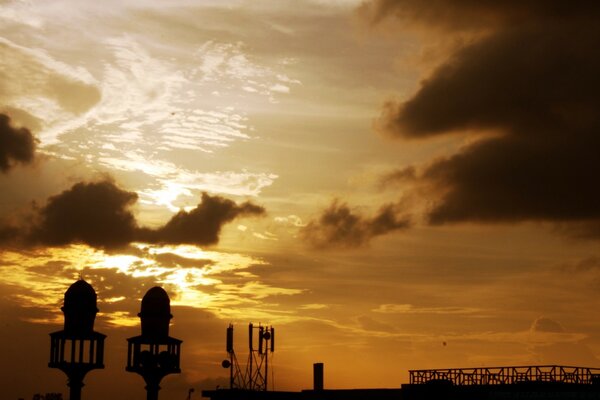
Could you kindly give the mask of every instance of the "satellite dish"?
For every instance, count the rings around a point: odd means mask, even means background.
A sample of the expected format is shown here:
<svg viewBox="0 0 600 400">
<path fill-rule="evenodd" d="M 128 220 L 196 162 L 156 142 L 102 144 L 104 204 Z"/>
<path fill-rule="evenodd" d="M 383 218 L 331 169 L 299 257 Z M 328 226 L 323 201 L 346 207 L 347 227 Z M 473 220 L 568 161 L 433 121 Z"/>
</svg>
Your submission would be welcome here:
<svg viewBox="0 0 600 400">
<path fill-rule="evenodd" d="M 228 360 L 223 360 L 221 366 L 222 364 L 222 367 L 226 369 L 229 368 L 230 368 L 231 364 L 232 363 Z"/>
<path fill-rule="evenodd" d="M 263 334 L 263 338 L 266 340 L 270 340 L 271 336 L 270 332 L 268 331 L 267 331 Z"/>
</svg>

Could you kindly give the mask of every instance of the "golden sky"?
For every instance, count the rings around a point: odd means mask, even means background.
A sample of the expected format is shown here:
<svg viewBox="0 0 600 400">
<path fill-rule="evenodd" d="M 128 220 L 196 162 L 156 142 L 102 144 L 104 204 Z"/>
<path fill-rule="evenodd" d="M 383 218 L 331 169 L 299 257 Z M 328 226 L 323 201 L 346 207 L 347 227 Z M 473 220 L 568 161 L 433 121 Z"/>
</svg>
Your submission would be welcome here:
<svg viewBox="0 0 600 400">
<path fill-rule="evenodd" d="M 49 333 L 62 328 L 62 294 L 81 275 L 98 292 L 97 330 L 108 335 L 106 369 L 87 375 L 84 398 L 143 398 L 143 380 L 125 371 L 126 338 L 138 334 L 140 298 L 152 285 L 164 286 L 173 301 L 171 335 L 182 340 L 182 375 L 165 377 L 162 395 L 184 398 L 188 388 L 205 389 L 226 385 L 228 373 L 219 366 L 225 355 L 225 328 L 235 323 L 238 357 L 245 360 L 246 326 L 249 322 L 273 325 L 278 330 L 273 379 L 276 390 L 296 390 L 312 386 L 312 362 L 324 362 L 326 388 L 397 387 L 408 380 L 408 369 L 536 364 L 600 366 L 600 325 L 595 315 L 600 303 L 599 81 L 600 28 L 595 25 L 600 9 L 594 2 L 530 1 L 499 2 L 388 0 L 201 0 L 50 1 L 0 0 L 0 258 L 2 386 L 7 398 L 30 397 L 35 393 L 66 392 L 64 374 L 48 369 Z"/>
</svg>

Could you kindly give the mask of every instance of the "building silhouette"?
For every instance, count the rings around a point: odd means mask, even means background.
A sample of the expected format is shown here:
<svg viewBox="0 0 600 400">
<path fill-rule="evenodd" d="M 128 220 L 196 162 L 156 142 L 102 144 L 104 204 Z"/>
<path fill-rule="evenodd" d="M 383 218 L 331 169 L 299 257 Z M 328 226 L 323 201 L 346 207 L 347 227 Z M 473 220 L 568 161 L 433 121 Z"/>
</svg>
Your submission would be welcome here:
<svg viewBox="0 0 600 400">
<path fill-rule="evenodd" d="M 97 296 L 92 286 L 84 280 L 80 279 L 71 285 L 64 294 L 64 304 L 61 309 L 64 315 L 64 329 L 50 334 L 51 342 L 49 367 L 59 369 L 67 375 L 70 392 L 69 400 L 80 400 L 84 377 L 91 370 L 104 368 L 104 345 L 105 335 L 94 331 L 94 323 L 97 312 Z"/>
<path fill-rule="evenodd" d="M 212 400 L 498 400 L 525 399 L 548 400 L 600 400 L 600 369 L 551 365 L 543 366 L 497 367 L 457 369 L 409 370 L 410 382 L 398 388 L 370 389 L 324 389 L 323 364 L 317 362 L 314 366 L 314 388 L 297 392 L 275 391 L 268 392 L 234 389 L 226 389 L 206 390 L 202 392 L 203 396 Z"/>
<path fill-rule="evenodd" d="M 212 400 L 483 400 L 502 399 L 573 400 L 577 399 L 600 400 L 600 368 L 593 368 L 549 365 L 539 366 L 493 367 L 453 369 L 409 370 L 409 382 L 397 388 L 367 389 L 325 389 L 324 363 L 313 364 L 313 388 L 297 392 L 279 391 L 265 391 L 267 388 L 235 384 L 234 374 L 241 374 L 241 368 L 233 369 L 235 357 L 233 349 L 233 329 L 231 324 L 227 330 L 226 349 L 230 359 L 223 362 L 224 367 L 230 368 L 231 383 L 229 389 L 204 390 L 201 395 Z M 249 334 L 251 355 L 253 350 L 251 323 Z M 247 382 L 248 378 L 240 377 L 239 382 Z"/>
<path fill-rule="evenodd" d="M 128 339 L 127 371 L 136 373 L 142 376 L 146 384 L 147 400 L 157 400 L 161 381 L 167 374 L 180 373 L 180 348 L 182 341 L 169 336 L 169 323 L 173 316 L 170 311 L 170 300 L 165 290 L 160 287 L 152 287 L 145 295 L 142 300 L 139 316 L 141 320 L 141 335 L 133 337 Z"/>
<path fill-rule="evenodd" d="M 573 399 L 600 400 L 600 368 L 593 368 L 556 365 L 417 370 L 409 370 L 409 382 L 395 388 L 367 389 L 327 389 L 324 377 L 324 364 L 318 363 L 313 364 L 313 388 L 296 392 L 267 390 L 267 383 L 269 354 L 274 351 L 274 328 L 249 324 L 249 361 L 245 374 L 239 366 L 233 348 L 233 326 L 227 328 L 226 345 L 228 359 L 221 364 L 230 370 L 230 388 L 202 391 L 202 396 L 214 400 L 440 400 L 493 400 L 506 399 L 569 400 Z M 94 331 L 94 321 L 98 311 L 96 293 L 90 284 L 81 279 L 71 285 L 65 293 L 62 311 L 64 315 L 64 326 L 62 330 L 50 333 L 50 356 L 49 367 L 59 369 L 67 375 L 70 392 L 69 400 L 80 400 L 84 377 L 90 371 L 103 368 L 105 335 Z M 141 335 L 127 339 L 128 347 L 126 371 L 139 374 L 146 382 L 147 400 L 157 400 L 161 381 L 167 375 L 180 372 L 181 340 L 169 336 L 169 325 L 172 318 L 169 295 L 160 287 L 152 287 L 143 297 L 139 314 L 141 322 Z M 254 347 L 253 334 L 257 329 L 258 347 Z M 189 399 L 194 390 L 190 389 L 187 394 Z"/>
</svg>

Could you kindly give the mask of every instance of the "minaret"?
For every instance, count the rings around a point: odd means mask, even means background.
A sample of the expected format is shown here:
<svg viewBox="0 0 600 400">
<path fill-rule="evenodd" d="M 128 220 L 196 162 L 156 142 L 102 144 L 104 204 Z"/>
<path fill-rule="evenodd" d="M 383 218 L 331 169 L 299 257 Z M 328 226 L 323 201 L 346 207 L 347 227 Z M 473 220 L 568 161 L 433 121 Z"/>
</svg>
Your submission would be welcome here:
<svg viewBox="0 0 600 400">
<path fill-rule="evenodd" d="M 180 373 L 180 348 L 182 341 L 169 336 L 169 324 L 172 317 L 170 310 L 170 300 L 165 290 L 160 287 L 153 287 L 145 295 L 142 300 L 141 311 L 138 315 L 141 320 L 141 335 L 127 339 L 128 343 L 127 371 L 137 373 L 145 379 L 148 400 L 157 400 L 161 381 L 164 376 L 174 373 Z"/>
<path fill-rule="evenodd" d="M 51 339 L 50 360 L 48 367 L 57 368 L 64 372 L 68 378 L 68 385 L 70 389 L 70 400 L 80 400 L 84 376 L 93 369 L 103 369 L 104 343 L 106 336 L 94 331 L 94 322 L 98 310 L 96 293 L 90 284 L 83 280 L 78 280 L 68 288 L 64 296 L 64 304 L 61 309 L 64 315 L 64 329 L 50 334 Z"/>
</svg>

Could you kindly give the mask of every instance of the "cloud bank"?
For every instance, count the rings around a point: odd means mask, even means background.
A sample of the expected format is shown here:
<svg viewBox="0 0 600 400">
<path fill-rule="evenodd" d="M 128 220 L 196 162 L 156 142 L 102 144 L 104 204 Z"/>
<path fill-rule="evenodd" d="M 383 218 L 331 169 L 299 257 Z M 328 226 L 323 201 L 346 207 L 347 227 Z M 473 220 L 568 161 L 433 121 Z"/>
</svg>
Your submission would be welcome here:
<svg viewBox="0 0 600 400">
<path fill-rule="evenodd" d="M 246 201 L 239 205 L 228 199 L 203 193 L 201 203 L 189 212 L 181 211 L 176 214 L 164 225 L 156 229 L 141 227 L 130 209 L 138 199 L 137 193 L 124 190 L 109 180 L 94 182 L 80 182 L 59 194 L 49 198 L 44 206 L 32 210 L 27 222 L 17 226 L 6 224 L 0 227 L 0 244 L 26 247 L 39 246 L 63 246 L 78 243 L 86 244 L 92 247 L 109 249 L 122 248 L 135 241 L 157 244 L 180 244 L 209 245 L 218 243 L 221 230 L 225 224 L 241 216 L 264 215 L 265 209 Z"/>
<path fill-rule="evenodd" d="M 434 160 L 419 169 L 416 179 L 435 202 L 427 214 L 430 223 L 547 221 L 574 226 L 579 236 L 600 236 L 600 187 L 598 183 L 600 136 L 600 80 L 596 77 L 600 66 L 600 28 L 596 22 L 600 14 L 600 4 L 592 1 L 569 2 L 559 1 L 452 1 L 378 0 L 363 5 L 360 11 L 375 23 L 386 18 L 395 18 L 406 26 L 418 26 L 445 35 L 462 35 L 469 38 L 426 78 L 413 96 L 403 101 L 388 101 L 374 125 L 379 132 L 391 137 L 421 140 L 459 132 L 473 138 L 458 153 Z"/>
</svg>

